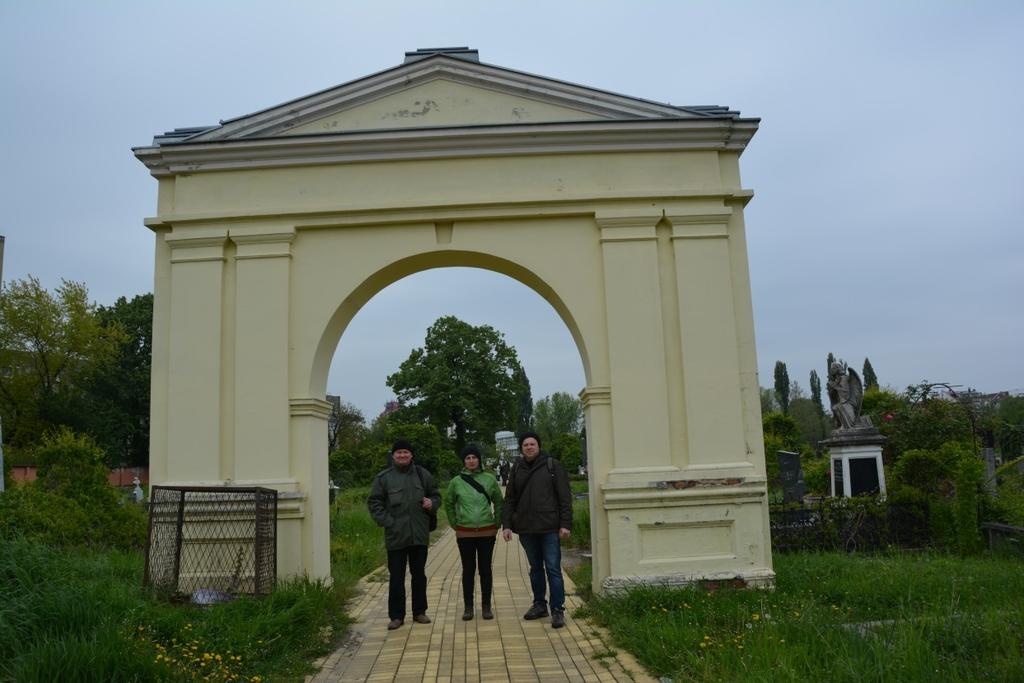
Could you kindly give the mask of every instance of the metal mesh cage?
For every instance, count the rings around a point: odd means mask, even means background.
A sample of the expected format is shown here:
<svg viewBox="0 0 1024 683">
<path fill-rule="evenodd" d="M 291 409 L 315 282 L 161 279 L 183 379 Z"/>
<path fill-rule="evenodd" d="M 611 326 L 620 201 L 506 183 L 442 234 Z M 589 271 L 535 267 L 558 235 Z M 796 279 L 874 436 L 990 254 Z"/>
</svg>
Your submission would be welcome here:
<svg viewBox="0 0 1024 683">
<path fill-rule="evenodd" d="M 276 580 L 277 563 L 276 540 L 277 518 L 277 490 L 259 487 L 192 487 L 154 486 L 151 490 L 144 584 L 172 594 L 195 596 L 198 590 L 218 593 L 266 595 L 272 591 Z"/>
</svg>

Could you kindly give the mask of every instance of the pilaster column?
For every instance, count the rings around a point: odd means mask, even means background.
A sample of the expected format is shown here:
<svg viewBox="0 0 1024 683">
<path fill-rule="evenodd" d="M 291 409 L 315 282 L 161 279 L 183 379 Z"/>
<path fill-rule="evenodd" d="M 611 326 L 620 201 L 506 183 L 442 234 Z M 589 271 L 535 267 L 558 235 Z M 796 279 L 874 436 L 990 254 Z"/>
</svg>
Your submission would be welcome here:
<svg viewBox="0 0 1024 683">
<path fill-rule="evenodd" d="M 728 229 L 731 210 L 707 215 L 666 215 L 671 224 L 677 274 L 678 299 L 687 431 L 687 462 L 682 465 L 689 475 L 715 477 L 738 469 L 749 470 L 753 467 L 744 440 L 744 426 L 736 315 Z"/>
<path fill-rule="evenodd" d="M 166 436 L 167 444 L 165 468 L 166 480 L 179 483 L 220 483 L 222 373 L 222 322 L 225 236 L 176 238 L 170 233 L 165 240 L 170 247 L 169 321 L 166 327 L 168 342 L 166 349 L 167 363 L 166 375 L 167 391 Z"/>
<path fill-rule="evenodd" d="M 601 233 L 611 387 L 615 391 L 611 406 L 612 442 L 610 475 L 647 481 L 650 474 L 675 470 L 671 463 L 666 354 L 656 225 L 662 218 L 661 211 L 629 214 L 612 214 L 600 212 L 595 217 Z"/>
<path fill-rule="evenodd" d="M 167 416 L 168 404 L 170 305 L 171 289 L 170 279 L 171 269 L 171 250 L 165 238 L 169 232 L 169 227 L 154 227 L 155 237 L 153 316 L 151 359 L 149 452 L 149 476 L 151 484 L 162 484 L 168 480 L 168 468 Z"/>
<path fill-rule="evenodd" d="M 330 580 L 330 543 L 328 497 L 327 434 L 327 423 L 332 407 L 329 402 L 318 398 L 293 398 L 289 401 L 291 460 L 291 474 L 298 482 L 301 499 L 301 531 L 297 534 L 290 534 L 289 538 L 298 539 L 297 547 L 279 548 L 284 556 L 289 552 L 291 559 L 284 559 L 285 564 L 295 563 L 295 567 L 284 573 L 305 572 L 310 578 Z"/>
<path fill-rule="evenodd" d="M 289 470 L 288 354 L 289 350 L 289 277 L 293 232 L 266 234 L 230 235 L 234 244 L 235 286 L 233 384 L 234 393 L 233 448 L 232 472 L 234 480 L 270 485 L 282 490 L 282 485 L 295 481 Z"/>
<path fill-rule="evenodd" d="M 612 441 L 611 390 L 606 386 L 587 386 L 579 394 L 583 407 L 587 438 L 587 469 L 589 488 L 588 502 L 591 522 L 593 568 L 592 577 L 592 588 L 596 591 L 600 589 L 601 580 L 609 574 L 611 564 L 608 516 L 603 504 L 603 490 L 601 486 L 611 468 Z"/>
</svg>

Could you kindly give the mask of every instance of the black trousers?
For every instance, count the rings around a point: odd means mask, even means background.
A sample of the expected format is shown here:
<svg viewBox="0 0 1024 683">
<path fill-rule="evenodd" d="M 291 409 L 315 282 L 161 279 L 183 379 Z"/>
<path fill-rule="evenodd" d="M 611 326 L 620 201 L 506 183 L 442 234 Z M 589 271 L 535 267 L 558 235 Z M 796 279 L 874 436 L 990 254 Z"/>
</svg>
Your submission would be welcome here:
<svg viewBox="0 0 1024 683">
<path fill-rule="evenodd" d="M 474 603 L 474 582 L 477 568 L 479 571 L 483 606 L 491 606 L 493 580 L 492 571 L 492 562 L 493 552 L 496 536 L 472 538 L 458 538 L 457 542 L 460 554 L 462 566 L 462 581 L 465 607 L 470 608 Z"/>
<path fill-rule="evenodd" d="M 388 615 L 390 619 L 404 619 L 406 614 L 405 574 L 407 564 L 411 575 L 412 610 L 413 616 L 425 613 L 427 608 L 425 565 L 427 558 L 428 546 L 410 546 L 397 550 L 389 550 L 387 554 L 389 577 Z"/>
</svg>

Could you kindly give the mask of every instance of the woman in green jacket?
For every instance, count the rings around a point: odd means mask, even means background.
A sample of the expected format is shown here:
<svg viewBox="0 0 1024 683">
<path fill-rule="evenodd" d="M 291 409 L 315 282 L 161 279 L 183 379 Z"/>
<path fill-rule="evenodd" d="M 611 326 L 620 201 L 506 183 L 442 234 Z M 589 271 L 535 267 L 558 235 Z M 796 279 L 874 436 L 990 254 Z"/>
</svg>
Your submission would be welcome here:
<svg viewBox="0 0 1024 683">
<path fill-rule="evenodd" d="M 462 579 L 465 609 L 462 619 L 468 621 L 474 618 L 474 583 L 477 570 L 480 576 L 483 619 L 494 619 L 491 607 L 492 585 L 492 559 L 496 536 L 502 513 L 502 497 L 499 485 L 493 474 L 481 471 L 481 450 L 474 444 L 468 444 L 461 453 L 465 467 L 461 474 L 451 479 L 444 501 L 449 522 L 455 530 L 463 569 Z"/>
</svg>

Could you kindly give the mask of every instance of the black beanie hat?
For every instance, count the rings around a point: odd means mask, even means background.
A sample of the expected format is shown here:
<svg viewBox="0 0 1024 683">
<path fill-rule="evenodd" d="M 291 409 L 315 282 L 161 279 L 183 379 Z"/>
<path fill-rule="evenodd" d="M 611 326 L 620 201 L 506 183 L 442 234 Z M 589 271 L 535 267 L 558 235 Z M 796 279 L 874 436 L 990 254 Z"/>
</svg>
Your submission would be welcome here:
<svg viewBox="0 0 1024 683">
<path fill-rule="evenodd" d="M 522 434 L 518 437 L 518 443 L 520 451 L 522 450 L 522 445 L 524 441 L 528 438 L 532 438 L 536 440 L 539 448 L 541 447 L 541 440 L 538 434 L 534 432 L 530 431 Z"/>
<path fill-rule="evenodd" d="M 414 454 L 414 449 L 412 445 L 408 440 L 400 439 L 395 441 L 392 447 L 391 451 L 392 455 L 396 450 L 408 450 Z"/>
<path fill-rule="evenodd" d="M 472 455 L 476 455 L 478 459 L 481 458 L 481 452 L 478 446 L 474 443 L 470 443 L 463 448 L 460 453 L 462 459 L 465 460 L 467 456 Z"/>
</svg>

